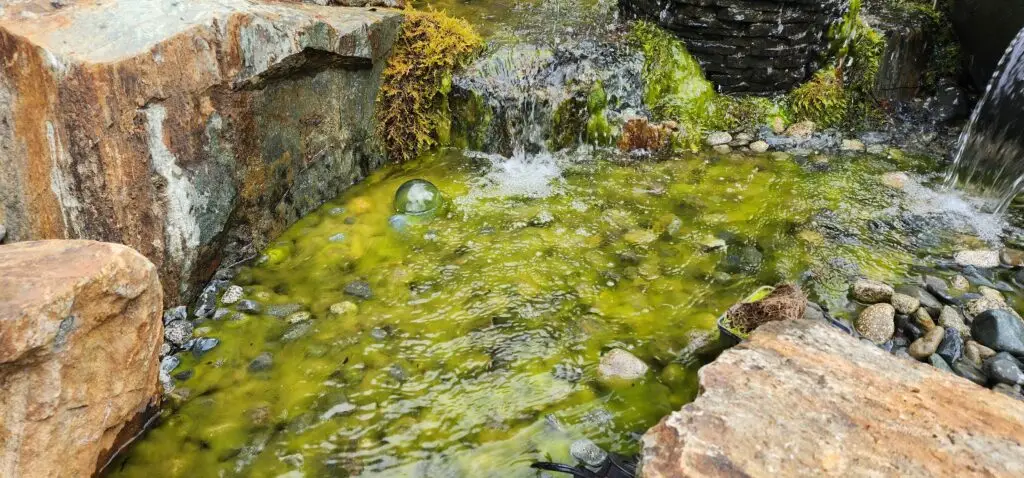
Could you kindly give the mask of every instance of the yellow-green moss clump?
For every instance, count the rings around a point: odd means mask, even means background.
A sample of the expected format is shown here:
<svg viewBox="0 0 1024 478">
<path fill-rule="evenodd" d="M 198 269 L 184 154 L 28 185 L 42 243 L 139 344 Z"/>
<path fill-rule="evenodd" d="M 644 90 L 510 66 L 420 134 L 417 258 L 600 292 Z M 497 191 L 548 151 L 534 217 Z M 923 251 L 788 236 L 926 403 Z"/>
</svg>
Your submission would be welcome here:
<svg viewBox="0 0 1024 478">
<path fill-rule="evenodd" d="M 444 12 L 406 9 L 403 28 L 385 68 L 377 106 L 379 136 L 386 148 L 390 159 L 400 161 L 412 160 L 419 151 L 448 142 L 451 128 L 451 117 L 448 101 L 454 71 L 466 65 L 482 47 L 483 40 L 466 21 L 447 16 Z"/>
<path fill-rule="evenodd" d="M 790 97 L 790 104 L 795 117 L 801 120 L 809 120 L 826 127 L 837 126 L 845 119 L 847 112 L 848 100 L 838 68 L 824 68 L 817 72 L 812 79 L 791 92 Z"/>
<path fill-rule="evenodd" d="M 698 149 L 705 130 L 726 130 L 741 127 L 755 127 L 773 116 L 787 116 L 782 108 L 773 101 L 767 98 L 718 95 L 713 86 L 705 77 L 698 62 L 693 58 L 679 39 L 651 23 L 641 21 L 633 24 L 628 38 L 631 45 L 643 52 L 645 60 L 643 71 L 645 105 L 652 111 L 655 121 L 673 120 L 680 124 L 682 132 L 675 142 L 685 149 Z"/>
</svg>

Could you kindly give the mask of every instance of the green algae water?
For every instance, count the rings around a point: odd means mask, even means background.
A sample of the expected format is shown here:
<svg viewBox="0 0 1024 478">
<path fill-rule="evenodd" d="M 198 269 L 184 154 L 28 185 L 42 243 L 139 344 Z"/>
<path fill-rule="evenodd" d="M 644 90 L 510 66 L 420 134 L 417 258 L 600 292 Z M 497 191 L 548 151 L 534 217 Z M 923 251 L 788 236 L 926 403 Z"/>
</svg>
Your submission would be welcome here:
<svg viewBox="0 0 1024 478">
<path fill-rule="evenodd" d="M 882 173 L 895 169 L 928 171 L 928 165 L 876 156 L 822 158 L 801 164 L 780 155 L 684 156 L 669 161 L 623 164 L 586 154 L 505 159 L 446 150 L 409 163 L 385 168 L 294 225 L 265 250 L 258 264 L 241 271 L 234 282 L 263 307 L 259 313 L 236 312 L 199 325 L 196 334 L 219 338 L 222 344 L 198 359 L 186 353 L 162 421 L 111 467 L 109 477 L 245 476 L 538 477 L 528 464 L 538 460 L 570 462 L 569 443 L 587 436 L 609 451 L 636 454 L 639 434 L 695 396 L 698 359 L 691 352 L 715 338 L 715 316 L 762 285 L 799 280 L 814 298 L 843 310 L 850 266 L 859 274 L 898 283 L 925 252 L 897 232 L 870 226 L 889 217 L 905 195 L 880 183 Z M 428 179 L 445 194 L 444 213 L 426 221 L 396 221 L 392 201 L 399 186 L 413 179 Z M 645 378 L 630 384 L 605 384 L 596 374 L 601 355 L 614 348 L 625 348 L 651 366 Z M 942 237 L 929 251 L 945 252 L 956 237 Z M 827 222 L 831 210 L 843 222 Z"/>
</svg>

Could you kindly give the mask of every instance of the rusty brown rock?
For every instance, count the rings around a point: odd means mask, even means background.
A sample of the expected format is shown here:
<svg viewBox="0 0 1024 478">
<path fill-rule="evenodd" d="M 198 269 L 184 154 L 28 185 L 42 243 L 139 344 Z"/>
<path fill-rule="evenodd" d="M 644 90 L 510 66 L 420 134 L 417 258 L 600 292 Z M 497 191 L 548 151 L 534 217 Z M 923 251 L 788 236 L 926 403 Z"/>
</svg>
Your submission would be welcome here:
<svg viewBox="0 0 1024 478">
<path fill-rule="evenodd" d="M 140 254 L 122 245 L 84 241 L 39 241 L 0 246 L 0 434 L 0 477 L 88 477 L 105 464 L 114 452 L 136 435 L 158 404 L 158 357 L 162 334 L 162 293 L 155 266 Z"/>
<path fill-rule="evenodd" d="M 374 139 L 374 108 L 382 67 L 402 21 L 400 12 L 254 0 L 96 0 L 68 3 L 58 9 L 49 0 L 25 0 L 0 8 L 0 172 L 0 222 L 8 228 L 8 242 L 69 237 L 123 243 L 136 249 L 157 265 L 169 306 L 190 299 L 221 263 L 249 255 L 293 222 L 383 164 L 383 153 Z"/>
<path fill-rule="evenodd" d="M 802 321 L 770 322 L 753 333 L 749 341 L 727 351 L 700 372 L 701 395 L 691 404 L 663 419 L 643 437 L 642 474 L 644 478 L 683 477 L 882 476 L 924 477 L 945 476 L 1024 476 L 1024 402 L 987 390 L 959 377 L 916 362 L 902 360 L 847 335 L 822 322 Z"/>
</svg>

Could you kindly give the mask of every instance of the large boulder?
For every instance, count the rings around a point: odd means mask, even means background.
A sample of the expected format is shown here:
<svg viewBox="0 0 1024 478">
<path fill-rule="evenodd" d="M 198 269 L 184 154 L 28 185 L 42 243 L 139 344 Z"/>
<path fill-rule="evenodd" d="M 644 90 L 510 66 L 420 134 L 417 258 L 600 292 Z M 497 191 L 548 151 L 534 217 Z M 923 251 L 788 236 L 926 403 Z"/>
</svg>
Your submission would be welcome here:
<svg viewBox="0 0 1024 478">
<path fill-rule="evenodd" d="M 114 453 L 139 432 L 159 405 L 158 380 L 159 350 L 162 339 L 162 293 L 155 266 L 142 255 L 125 246 L 87 241 L 39 241 L 0 246 L 0 435 L 0 477 L 91 477 Z"/>
<path fill-rule="evenodd" d="M 24 0 L 0 8 L 0 169 L 0 220 L 8 229 L 8 241 L 60 238 L 84 238 L 128 244 L 157 265 L 169 306 L 194 297 L 220 263 L 249 255 L 291 223 L 381 165 L 385 157 L 374 138 L 374 106 L 382 69 L 401 24 L 400 12 L 254 0 L 95 0 L 76 2 Z"/>
<path fill-rule="evenodd" d="M 726 352 L 699 372 L 701 395 L 691 404 L 663 419 L 643 437 L 642 474 L 644 478 L 677 477 L 794 476 L 1024 476 L 1024 402 L 986 389 L 962 378 L 927 365 L 895 357 L 881 349 L 844 334 L 824 322 L 802 321 L 770 322 L 753 333 L 750 340 Z"/>
</svg>

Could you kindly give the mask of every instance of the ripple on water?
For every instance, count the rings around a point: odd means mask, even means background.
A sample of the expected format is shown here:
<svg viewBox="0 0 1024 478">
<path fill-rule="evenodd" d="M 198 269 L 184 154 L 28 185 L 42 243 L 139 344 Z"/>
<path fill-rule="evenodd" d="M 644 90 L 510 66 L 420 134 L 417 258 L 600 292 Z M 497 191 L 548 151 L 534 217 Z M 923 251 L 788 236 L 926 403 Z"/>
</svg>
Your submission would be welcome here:
<svg viewBox="0 0 1024 478">
<path fill-rule="evenodd" d="M 177 369 L 194 374 L 180 383 L 164 420 L 115 465 L 112 476 L 277 476 L 292 472 L 310 476 L 535 476 L 528 463 L 543 458 L 569 462 L 569 443 L 585 435 L 610 451 L 629 454 L 637 451 L 636 435 L 695 396 L 698 351 L 723 310 L 762 284 L 798 280 L 815 298 L 844 314 L 847 281 L 857 273 L 896 282 L 929 253 L 910 240 L 917 233 L 893 218 L 915 208 L 898 192 L 881 188 L 879 177 L 899 165 L 880 157 L 833 158 L 828 172 L 814 172 L 765 156 L 712 157 L 623 166 L 586 157 L 518 156 L 510 158 L 446 151 L 411 163 L 387 167 L 295 224 L 274 243 L 274 259 L 242 271 L 234 281 L 267 312 L 286 308 L 308 312 L 309 318 L 296 324 L 255 309 L 240 320 L 204 322 L 221 344 L 198 359 L 186 353 Z M 431 181 L 454 203 L 450 213 L 395 231 L 388 223 L 396 187 L 415 177 Z M 652 368 L 646 379 L 625 387 L 598 383 L 595 370 L 602 354 L 613 348 L 627 349 Z M 366 284 L 371 292 L 358 297 L 344 292 L 351 283 Z M 252 369 L 249 365 L 260 355 L 268 366 Z M 910 188 L 911 195 L 926 197 L 925 190 Z"/>
</svg>

